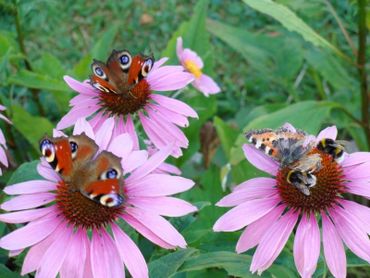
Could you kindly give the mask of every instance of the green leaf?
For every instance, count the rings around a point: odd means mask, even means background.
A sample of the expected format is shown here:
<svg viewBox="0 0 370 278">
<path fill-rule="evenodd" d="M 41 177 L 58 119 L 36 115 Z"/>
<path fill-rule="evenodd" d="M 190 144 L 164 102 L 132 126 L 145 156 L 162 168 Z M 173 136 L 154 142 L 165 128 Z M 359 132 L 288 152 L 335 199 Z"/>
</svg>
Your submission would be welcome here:
<svg viewBox="0 0 370 278">
<path fill-rule="evenodd" d="M 233 252 L 220 251 L 218 252 L 213 252 L 201 254 L 195 257 L 188 259 L 180 269 L 179 272 L 186 272 L 200 270 L 210 268 L 222 268 L 226 270 L 229 275 L 239 277 L 254 277 L 253 273 L 250 273 L 248 269 L 251 262 L 251 256 L 247 255 L 240 255 Z"/>
<path fill-rule="evenodd" d="M 288 122 L 294 126 L 312 134 L 316 134 L 319 130 L 322 124 L 327 118 L 333 108 L 338 107 L 338 103 L 330 102 L 303 101 L 289 106 L 275 112 L 258 117 L 250 122 L 243 130 L 243 134 L 239 135 L 231 152 L 231 164 L 235 165 L 245 158 L 241 149 L 242 145 L 246 143 L 244 133 L 250 129 L 271 128 L 277 128 Z"/>
<path fill-rule="evenodd" d="M 9 185 L 18 183 L 31 180 L 35 180 L 42 179 L 42 178 L 37 171 L 37 166 L 40 162 L 38 159 L 34 161 L 24 163 L 21 165 L 15 170 L 10 178 L 7 183 Z"/>
<path fill-rule="evenodd" d="M 330 49 L 342 57 L 346 57 L 341 51 L 321 36 L 316 32 L 287 7 L 278 3 L 274 2 L 270 0 L 243 0 L 247 5 L 260 12 L 268 15 L 272 17 L 276 20 L 280 22 L 284 27 L 291 31 L 296 32 L 302 36 L 306 40 L 314 45 Z"/>
<path fill-rule="evenodd" d="M 169 277 L 173 276 L 185 261 L 188 258 L 196 253 L 198 251 L 195 249 L 189 248 L 187 249 L 182 249 L 169 254 L 160 258 L 149 263 L 149 276 L 154 278 L 159 277 Z"/>
<path fill-rule="evenodd" d="M 20 278 L 22 277 L 18 274 L 14 272 L 13 272 L 6 267 L 5 265 L 1 264 L 0 265 L 0 277 L 3 278 Z"/>
<path fill-rule="evenodd" d="M 220 139 L 223 150 L 228 159 L 230 158 L 230 151 L 239 133 L 238 129 L 233 128 L 228 125 L 218 117 L 216 116 L 214 119 L 214 123 L 218 136 Z"/>
<path fill-rule="evenodd" d="M 20 106 L 12 106 L 12 110 L 13 114 L 12 120 L 15 127 L 30 143 L 37 151 L 39 148 L 39 140 L 46 134 L 51 134 L 54 127 L 50 121 L 43 117 L 33 116 L 30 114 Z"/>
<path fill-rule="evenodd" d="M 49 53 L 43 53 L 42 57 L 37 61 L 33 64 L 35 68 L 35 72 L 36 71 L 41 74 L 48 76 L 57 80 L 62 80 L 63 74 L 64 76 L 65 71 L 61 63 L 58 58 Z"/>
</svg>

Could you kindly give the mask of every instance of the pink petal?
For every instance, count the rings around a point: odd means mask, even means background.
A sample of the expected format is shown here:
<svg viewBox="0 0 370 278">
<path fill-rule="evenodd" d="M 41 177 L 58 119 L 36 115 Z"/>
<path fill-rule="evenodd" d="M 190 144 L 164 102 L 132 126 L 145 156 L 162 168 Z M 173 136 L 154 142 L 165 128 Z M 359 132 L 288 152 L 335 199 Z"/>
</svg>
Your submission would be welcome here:
<svg viewBox="0 0 370 278">
<path fill-rule="evenodd" d="M 122 158 L 126 158 L 129 155 L 133 148 L 133 141 L 131 138 L 130 134 L 126 133 L 124 133 L 112 139 L 112 141 L 109 145 L 108 149 L 107 150 L 111 152 L 117 156 Z"/>
<path fill-rule="evenodd" d="M 256 199 L 265 198 L 273 195 L 277 193 L 277 189 L 273 188 L 271 184 L 267 183 L 263 184 L 252 184 L 242 190 L 240 189 L 233 192 L 221 199 L 215 206 L 226 207 L 236 206 L 245 202 L 249 200 Z"/>
<path fill-rule="evenodd" d="M 200 91 L 206 96 L 219 93 L 221 90 L 217 83 L 210 77 L 208 75 L 202 74 L 200 77 L 200 78 L 194 80 L 192 84 L 193 84 L 195 88 L 196 88 Z"/>
<path fill-rule="evenodd" d="M 356 219 L 362 223 L 362 225 L 367 233 L 370 234 L 370 208 L 352 201 L 342 199 L 340 203 L 348 213 L 349 214 L 354 216 L 352 217 L 358 218 Z"/>
<path fill-rule="evenodd" d="M 55 129 L 53 129 L 53 137 L 67 137 L 66 134 L 59 130 Z"/>
<path fill-rule="evenodd" d="M 87 245 L 86 232 L 85 230 L 78 229 L 76 233 L 71 236 L 69 247 L 62 266 L 61 265 L 60 274 L 60 278 L 67 278 L 71 277 L 76 278 L 84 278 L 84 270 L 81 266 L 85 265 Z"/>
<path fill-rule="evenodd" d="M 0 162 L 6 167 L 8 167 L 9 163 L 8 165 L 8 160 L 4 149 L 1 145 L 0 148 Z"/>
<path fill-rule="evenodd" d="M 253 187 L 257 187 L 261 186 L 268 185 L 271 187 L 277 186 L 276 185 L 277 181 L 275 179 L 271 178 L 261 177 L 257 177 L 259 178 L 253 178 L 242 183 L 238 185 L 233 188 L 233 192 L 248 190 L 251 190 L 248 188 Z"/>
<path fill-rule="evenodd" d="M 133 139 L 133 145 L 135 150 L 138 149 L 139 149 L 139 143 L 138 138 L 132 118 L 129 114 L 127 117 L 127 119 L 125 125 L 126 132 L 128 132 L 131 136 L 132 141 Z"/>
<path fill-rule="evenodd" d="M 98 112 L 94 114 L 89 121 L 90 124 L 93 129 L 93 130 L 97 130 L 102 124 L 106 119 L 103 112 Z"/>
<path fill-rule="evenodd" d="M 197 207 L 194 206 L 187 202 L 177 198 L 169 197 L 135 197 L 128 200 L 129 203 L 134 206 L 153 213 L 158 214 L 163 216 L 176 217 L 182 216 L 197 211 Z"/>
<path fill-rule="evenodd" d="M 167 57 L 162 57 L 162 58 L 155 62 L 152 68 L 152 70 L 157 69 L 161 66 L 168 61 L 169 58 Z"/>
<path fill-rule="evenodd" d="M 12 211 L 19 210 L 34 208 L 47 204 L 51 202 L 55 199 L 55 194 L 49 193 L 36 193 L 38 194 L 33 194 L 21 195 L 13 198 L 8 201 L 4 202 L 1 206 L 1 209 L 8 211 Z"/>
<path fill-rule="evenodd" d="M 350 193 L 362 196 L 367 198 L 370 199 L 370 182 L 366 177 L 365 179 L 361 179 L 349 181 L 347 184 L 346 191 Z"/>
<path fill-rule="evenodd" d="M 236 231 L 248 225 L 262 217 L 268 213 L 273 210 L 280 201 L 276 196 L 268 198 L 262 199 L 256 199 L 248 201 L 242 204 L 235 207 L 226 213 L 217 220 L 212 229 L 217 232 L 222 231 Z"/>
<path fill-rule="evenodd" d="M 91 263 L 92 265 L 91 258 L 91 243 L 88 236 L 83 237 L 83 238 L 85 242 L 86 251 L 86 255 L 85 264 L 83 268 L 83 278 L 94 278 L 93 271 L 92 273 L 92 268 Z"/>
<path fill-rule="evenodd" d="M 150 71 L 146 79 L 149 84 L 151 90 L 156 91 L 171 91 L 181 89 L 188 85 L 194 78 L 192 74 L 182 71 L 184 70 L 182 66 L 163 66 L 156 69 Z"/>
<path fill-rule="evenodd" d="M 100 234 L 94 229 L 91 242 L 91 248 L 90 252 L 92 272 L 95 277 L 124 277 L 124 270 L 123 265 L 120 259 L 120 255 L 110 235 L 109 236 L 104 229 L 100 229 Z"/>
<path fill-rule="evenodd" d="M 78 94 L 69 101 L 70 106 L 74 106 L 83 104 L 86 105 L 97 104 L 99 100 L 93 96 L 81 94 Z"/>
<path fill-rule="evenodd" d="M 167 148 L 164 148 L 153 155 L 141 166 L 133 171 L 129 177 L 126 180 L 127 183 L 131 183 L 135 182 L 139 180 L 150 173 L 155 169 L 162 163 L 163 163 L 170 153 L 172 148 L 172 146 L 168 146 Z"/>
<path fill-rule="evenodd" d="M 10 250 L 9 253 L 9 255 L 7 256 L 11 257 L 15 257 L 21 254 L 24 250 L 25 249 L 22 249 L 18 250 Z"/>
<path fill-rule="evenodd" d="M 345 176 L 347 180 L 351 180 L 366 179 L 367 183 L 370 181 L 370 171 L 367 170 L 370 168 L 370 162 L 366 162 L 366 163 L 359 164 L 355 166 L 351 167 L 344 168 L 344 170 Z"/>
<path fill-rule="evenodd" d="M 56 182 L 52 181 L 40 180 L 30 180 L 32 181 L 28 181 L 19 183 L 5 187 L 4 190 L 5 193 L 10 195 L 23 194 L 42 193 L 44 192 L 56 190 Z"/>
<path fill-rule="evenodd" d="M 317 137 L 317 141 L 318 143 L 321 139 L 328 138 L 334 140 L 336 140 L 337 134 L 337 130 L 336 126 L 331 126 L 326 128 L 319 133 Z"/>
<path fill-rule="evenodd" d="M 335 227 L 331 221 L 326 215 L 325 213 L 322 213 L 322 226 L 323 240 L 323 244 L 325 259 L 327 265 L 330 271 L 334 277 L 342 278 L 346 278 L 346 256 L 342 242 L 337 232 Z"/>
<path fill-rule="evenodd" d="M 178 37 L 177 39 L 176 46 L 176 53 L 179 61 L 182 63 L 182 57 L 184 49 L 183 48 L 183 42 L 182 37 Z"/>
<path fill-rule="evenodd" d="M 45 160 L 41 160 L 41 161 L 37 166 L 37 170 L 40 175 L 47 180 L 52 181 L 56 183 L 58 183 L 61 179 L 59 175 L 60 174 L 57 174 Z"/>
<path fill-rule="evenodd" d="M 203 68 L 204 65 L 202 60 L 197 53 L 192 50 L 188 48 L 185 48 L 182 54 L 181 59 L 181 63 L 184 65 L 186 61 L 190 61 L 194 63 L 199 69 Z"/>
<path fill-rule="evenodd" d="M 152 93 L 151 98 L 161 106 L 165 107 L 167 109 L 183 115 L 186 116 L 194 118 L 198 118 L 198 116 L 196 112 L 188 105 L 181 101 L 172 98 L 157 94 L 153 94 Z"/>
<path fill-rule="evenodd" d="M 63 263 L 65 257 L 69 248 L 70 241 L 72 235 L 73 229 L 72 227 L 67 227 L 66 225 L 62 225 L 57 228 L 56 232 L 58 235 L 52 243 L 44 254 L 41 261 L 36 274 L 37 278 L 43 278 L 56 277 Z"/>
<path fill-rule="evenodd" d="M 54 210 L 54 208 L 52 207 L 45 207 L 47 208 L 32 209 L 34 210 L 19 211 L 10 213 L 0 214 L 0 221 L 7 223 L 24 223 L 28 222 L 33 221 L 44 216 Z"/>
<path fill-rule="evenodd" d="M 358 164 L 369 163 L 370 161 L 370 153 L 368 152 L 355 152 L 357 153 L 352 153 L 348 155 L 342 163 L 342 167 L 346 167 L 358 165 Z"/>
<path fill-rule="evenodd" d="M 88 117 L 100 108 L 98 105 L 93 105 L 91 106 L 76 106 L 73 108 L 61 119 L 57 125 L 57 130 L 61 130 L 74 125 L 77 120 L 82 117 Z"/>
<path fill-rule="evenodd" d="M 134 217 L 128 214 L 121 215 L 124 220 L 138 232 L 144 236 L 146 238 L 151 241 L 155 244 L 163 248 L 168 249 L 172 249 L 176 247 L 166 242 L 158 236 L 148 227 L 143 223 L 142 223 Z"/>
<path fill-rule="evenodd" d="M 95 142 L 99 147 L 101 149 L 105 150 L 108 148 L 109 142 L 110 142 L 114 126 L 114 119 L 112 118 L 108 118 L 98 130 L 96 133 L 96 137 Z"/>
<path fill-rule="evenodd" d="M 84 133 L 90 138 L 95 141 L 95 137 L 94 132 L 91 126 L 85 118 L 81 118 L 79 119 L 78 119 L 74 126 L 73 135 L 79 135 L 83 133 Z"/>
<path fill-rule="evenodd" d="M 194 182 L 192 180 L 177 176 L 173 176 L 165 174 L 149 174 L 138 181 L 134 183 L 128 183 L 128 181 L 126 185 L 127 191 L 129 196 L 151 197 L 164 196 L 175 194 L 189 190 L 190 188 L 194 186 Z"/>
<path fill-rule="evenodd" d="M 4 135 L 1 129 L 0 130 L 0 144 L 2 145 L 6 145 L 6 140 Z"/>
<path fill-rule="evenodd" d="M 318 259 L 320 254 L 320 232 L 319 227 L 314 214 L 312 213 L 308 218 L 306 214 L 303 214 L 302 218 L 298 226 L 295 237 L 294 242 L 294 260 L 299 273 L 303 277 L 311 277 L 315 271 L 317 266 Z"/>
<path fill-rule="evenodd" d="M 61 219 L 57 217 L 54 213 L 50 213 L 50 214 L 42 218 L 30 223 L 25 226 L 14 231 L 0 239 L 0 247 L 9 250 L 16 250 L 25 248 L 35 244 L 41 241 L 53 232 L 56 228 L 61 222 Z"/>
<path fill-rule="evenodd" d="M 146 162 L 148 158 L 148 154 L 147 151 L 143 150 L 141 151 L 135 151 L 131 152 L 128 156 L 124 157 L 123 155 L 124 159 L 121 162 L 122 167 L 125 173 L 129 173 L 136 169 L 142 165 Z"/>
<path fill-rule="evenodd" d="M 276 222 L 271 225 L 270 229 L 267 230 L 261 239 L 259 244 L 253 257 L 250 270 L 253 273 L 257 271 L 259 275 L 270 266 L 278 256 L 284 247 L 297 221 L 299 214 L 290 211 L 284 215 Z"/>
<path fill-rule="evenodd" d="M 167 163 L 163 163 L 157 168 L 157 172 L 159 173 L 172 174 L 177 175 L 181 175 L 182 172 L 181 171 L 179 168 L 173 165 Z"/>
<path fill-rule="evenodd" d="M 157 104 L 153 104 L 149 106 L 151 108 L 159 114 L 168 121 L 170 121 L 175 124 L 182 127 L 187 127 L 189 126 L 189 122 L 186 116 L 180 114 L 170 110 L 163 106 L 155 105 Z"/>
<path fill-rule="evenodd" d="M 287 122 L 288 123 L 286 123 L 281 127 L 288 130 L 291 132 L 296 133 L 297 131 L 294 126 Z"/>
<path fill-rule="evenodd" d="M 334 209 L 330 209 L 329 213 L 332 219 L 339 234 L 344 242 L 348 247 L 354 254 L 370 263 L 370 241 L 365 229 L 360 222 L 354 217 L 345 212 L 343 209 L 338 206 Z"/>
<path fill-rule="evenodd" d="M 241 253 L 246 251 L 254 247 L 258 244 L 265 233 L 271 226 L 281 215 L 285 208 L 285 206 L 280 205 L 265 215 L 249 225 L 246 228 L 241 235 L 237 243 L 236 248 L 236 252 Z"/>
<path fill-rule="evenodd" d="M 249 162 L 254 166 L 260 170 L 261 170 L 274 176 L 276 176 L 279 167 L 277 162 L 273 160 L 273 159 L 269 157 L 261 151 L 250 145 L 245 144 L 244 146 L 243 144 L 243 150 L 246 157 Z"/>
<path fill-rule="evenodd" d="M 144 258 L 139 249 L 136 245 L 116 224 L 112 224 L 112 229 L 114 237 L 115 243 L 119 252 L 121 259 L 126 266 L 132 277 L 139 278 L 144 278 L 149 277 L 148 268 Z"/>
<path fill-rule="evenodd" d="M 12 123 L 8 118 L 1 114 L 0 115 L 0 119 L 1 119 L 8 123 L 8 124 L 12 124 Z"/>
<path fill-rule="evenodd" d="M 183 237 L 167 220 L 160 216 L 150 212 L 135 208 L 131 207 L 126 209 L 126 213 L 133 217 L 142 224 L 143 224 L 153 232 L 153 233 L 164 241 L 171 245 L 176 246 L 183 248 L 186 248 L 186 243 Z"/>
<path fill-rule="evenodd" d="M 98 91 L 89 84 L 85 82 L 80 82 L 76 80 L 71 77 L 66 75 L 65 77 L 64 75 L 64 80 L 68 85 L 70 88 L 77 92 L 81 94 L 93 96 L 97 96 L 98 95 Z"/>
</svg>

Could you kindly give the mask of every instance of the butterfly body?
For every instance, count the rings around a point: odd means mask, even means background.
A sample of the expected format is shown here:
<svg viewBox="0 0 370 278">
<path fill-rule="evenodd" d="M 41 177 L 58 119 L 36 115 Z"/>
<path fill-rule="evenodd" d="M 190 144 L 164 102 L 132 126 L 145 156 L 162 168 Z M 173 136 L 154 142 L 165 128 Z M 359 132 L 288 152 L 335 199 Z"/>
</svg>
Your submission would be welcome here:
<svg viewBox="0 0 370 278">
<path fill-rule="evenodd" d="M 60 175 L 70 191 L 78 191 L 84 196 L 104 206 L 111 207 L 115 207 L 120 206 L 123 202 L 123 198 L 122 189 L 123 185 L 122 174 L 122 168 L 120 163 L 120 159 L 109 152 L 105 151 L 98 153 L 98 147 L 93 140 L 84 134 L 75 136 L 51 138 L 44 138 L 39 145 L 43 155 L 52 168 Z"/>
</svg>

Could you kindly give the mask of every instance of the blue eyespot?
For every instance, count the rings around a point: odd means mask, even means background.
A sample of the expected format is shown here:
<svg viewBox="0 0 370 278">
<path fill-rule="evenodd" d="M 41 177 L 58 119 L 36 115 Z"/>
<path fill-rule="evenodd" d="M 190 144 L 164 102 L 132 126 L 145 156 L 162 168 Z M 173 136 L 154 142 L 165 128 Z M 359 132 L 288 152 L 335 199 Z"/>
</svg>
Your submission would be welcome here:
<svg viewBox="0 0 370 278">
<path fill-rule="evenodd" d="M 118 174 L 118 173 L 115 169 L 111 169 L 107 171 L 106 174 L 106 178 L 109 179 L 113 179 L 117 178 Z"/>
<path fill-rule="evenodd" d="M 40 149 L 42 153 L 45 149 L 52 147 L 50 146 L 52 146 L 52 142 L 48 139 L 43 139 L 40 143 Z"/>
<path fill-rule="evenodd" d="M 102 69 L 100 68 L 102 67 L 95 67 L 95 71 L 96 75 L 100 76 L 101 77 L 105 76 L 104 75 L 104 73 Z"/>
<path fill-rule="evenodd" d="M 68 142 L 70 143 L 71 151 L 73 159 L 76 155 L 76 154 L 78 147 L 77 143 L 73 141 Z"/>
<path fill-rule="evenodd" d="M 120 63 L 123 65 L 127 65 L 130 61 L 130 59 L 128 55 L 126 54 L 125 54 L 121 56 L 120 59 Z"/>
</svg>

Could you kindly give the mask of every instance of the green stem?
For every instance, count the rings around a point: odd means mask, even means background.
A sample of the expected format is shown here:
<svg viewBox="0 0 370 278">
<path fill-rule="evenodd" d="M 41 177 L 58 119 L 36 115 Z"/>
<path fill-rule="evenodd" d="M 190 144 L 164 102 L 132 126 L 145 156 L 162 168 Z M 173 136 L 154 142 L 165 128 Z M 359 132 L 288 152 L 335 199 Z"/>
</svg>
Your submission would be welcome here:
<svg viewBox="0 0 370 278">
<path fill-rule="evenodd" d="M 366 68 L 366 39 L 367 35 L 366 16 L 366 0 L 358 0 L 358 27 L 359 33 L 358 46 L 359 44 L 358 51 L 357 64 L 360 82 L 361 85 L 362 119 L 364 131 L 366 136 L 368 145 L 368 149 L 370 149 L 370 125 L 369 112 L 370 94 L 368 91 L 367 77 Z"/>
<path fill-rule="evenodd" d="M 24 59 L 25 66 L 27 70 L 32 71 L 32 67 L 30 63 L 28 58 L 26 49 L 25 47 L 23 33 L 21 27 L 19 13 L 17 4 L 16 0 L 14 0 L 15 12 L 14 16 L 17 35 L 18 43 L 20 49 L 25 58 Z M 35 89 L 30 89 L 31 91 L 33 101 L 35 102 L 38 108 L 39 112 L 41 116 L 45 116 L 45 112 L 39 100 L 39 90 Z"/>
</svg>

